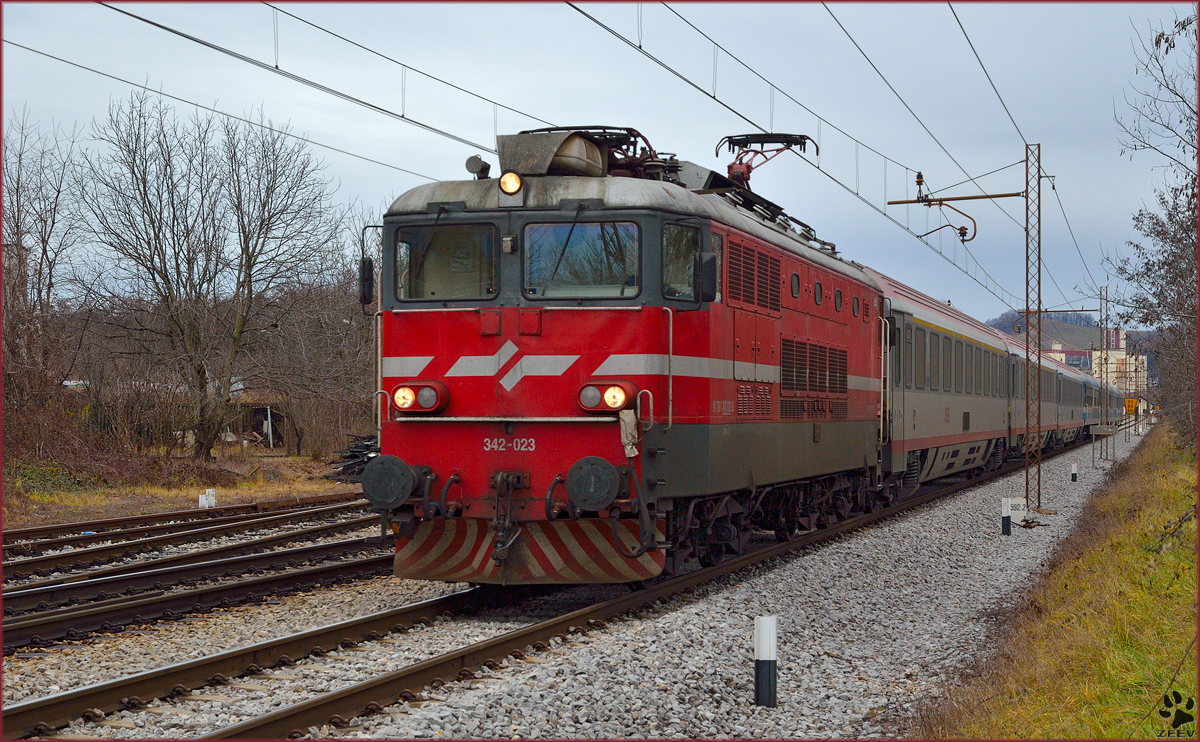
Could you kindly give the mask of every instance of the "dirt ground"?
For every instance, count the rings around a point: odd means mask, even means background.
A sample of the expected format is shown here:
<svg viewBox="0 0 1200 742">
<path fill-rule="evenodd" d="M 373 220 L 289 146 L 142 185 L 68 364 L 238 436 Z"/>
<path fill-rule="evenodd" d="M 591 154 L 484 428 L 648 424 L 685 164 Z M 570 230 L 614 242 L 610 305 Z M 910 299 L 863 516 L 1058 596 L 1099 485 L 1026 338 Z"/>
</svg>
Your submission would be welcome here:
<svg viewBox="0 0 1200 742">
<path fill-rule="evenodd" d="M 360 490 L 358 485 L 339 484 L 322 477 L 329 469 L 329 464 L 304 457 L 291 457 L 275 454 L 252 454 L 220 459 L 212 466 L 219 468 L 225 485 L 186 484 L 181 486 L 133 485 L 99 486 L 76 480 L 52 462 L 6 462 L 4 469 L 3 529 L 11 529 L 55 523 L 75 522 L 196 508 L 200 496 L 209 488 L 215 489 L 217 506 Z"/>
</svg>

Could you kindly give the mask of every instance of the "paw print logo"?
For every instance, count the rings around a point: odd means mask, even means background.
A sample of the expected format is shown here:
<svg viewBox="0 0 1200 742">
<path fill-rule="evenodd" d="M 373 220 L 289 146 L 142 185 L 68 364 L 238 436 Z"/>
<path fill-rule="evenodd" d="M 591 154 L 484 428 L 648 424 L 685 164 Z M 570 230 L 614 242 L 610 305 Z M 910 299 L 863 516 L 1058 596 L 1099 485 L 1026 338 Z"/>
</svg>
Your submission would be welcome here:
<svg viewBox="0 0 1200 742">
<path fill-rule="evenodd" d="M 1195 708 L 1195 699 L 1191 697 L 1185 698 L 1179 691 L 1171 691 L 1163 695 L 1163 707 L 1157 712 L 1165 720 L 1169 720 L 1171 730 L 1178 729 L 1183 726 L 1195 722 L 1196 717 L 1193 712 Z"/>
</svg>

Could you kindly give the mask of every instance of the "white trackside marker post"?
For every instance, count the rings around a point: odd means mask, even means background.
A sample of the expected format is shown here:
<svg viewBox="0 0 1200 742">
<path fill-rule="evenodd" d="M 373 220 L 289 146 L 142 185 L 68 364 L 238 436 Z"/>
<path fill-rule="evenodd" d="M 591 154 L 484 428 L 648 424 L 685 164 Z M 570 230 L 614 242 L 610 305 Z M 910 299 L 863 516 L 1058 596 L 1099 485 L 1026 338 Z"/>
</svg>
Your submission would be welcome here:
<svg viewBox="0 0 1200 742">
<path fill-rule="evenodd" d="M 210 488 L 206 489 L 205 493 L 199 497 L 199 508 L 216 508 L 216 502 L 215 489 Z"/>
<path fill-rule="evenodd" d="M 1002 500 L 1002 535 L 1007 536 L 1011 535 L 1011 503 L 1010 498 L 1004 497 Z"/>
<path fill-rule="evenodd" d="M 1074 482 L 1078 481 L 1077 477 L 1078 477 L 1078 464 L 1072 464 L 1071 469 L 1071 481 Z"/>
<path fill-rule="evenodd" d="M 773 616 L 755 617 L 755 705 L 771 708 L 776 707 L 777 652 L 777 617 Z"/>
</svg>

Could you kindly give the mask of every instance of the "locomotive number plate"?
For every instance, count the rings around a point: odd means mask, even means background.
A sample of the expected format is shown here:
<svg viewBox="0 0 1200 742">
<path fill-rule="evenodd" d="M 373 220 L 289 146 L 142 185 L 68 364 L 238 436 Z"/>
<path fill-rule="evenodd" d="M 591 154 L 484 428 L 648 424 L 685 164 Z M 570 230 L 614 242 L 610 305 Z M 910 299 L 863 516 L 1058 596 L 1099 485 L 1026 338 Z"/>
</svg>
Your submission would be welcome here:
<svg viewBox="0 0 1200 742">
<path fill-rule="evenodd" d="M 499 438 L 485 438 L 483 442 L 483 451 L 506 451 L 527 452 L 536 450 L 536 443 L 534 438 L 515 438 L 511 439 Z"/>
</svg>

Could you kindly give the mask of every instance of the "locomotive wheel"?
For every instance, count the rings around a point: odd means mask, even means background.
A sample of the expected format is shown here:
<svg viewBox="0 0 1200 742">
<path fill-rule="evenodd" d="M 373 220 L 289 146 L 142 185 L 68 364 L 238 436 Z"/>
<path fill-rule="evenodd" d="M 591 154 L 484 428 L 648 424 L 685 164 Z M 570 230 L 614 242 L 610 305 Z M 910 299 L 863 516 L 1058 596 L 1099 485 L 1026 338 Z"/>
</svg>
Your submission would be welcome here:
<svg viewBox="0 0 1200 742">
<path fill-rule="evenodd" d="M 705 568 L 710 568 L 723 561 L 726 557 L 724 544 L 717 544 L 709 547 L 697 557 L 701 566 Z"/>
<path fill-rule="evenodd" d="M 786 513 L 781 513 L 778 519 L 777 527 L 774 530 L 775 537 L 778 542 L 784 542 L 795 538 L 798 532 L 800 524 L 799 520 L 794 511 L 789 509 Z"/>
</svg>

